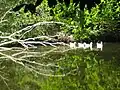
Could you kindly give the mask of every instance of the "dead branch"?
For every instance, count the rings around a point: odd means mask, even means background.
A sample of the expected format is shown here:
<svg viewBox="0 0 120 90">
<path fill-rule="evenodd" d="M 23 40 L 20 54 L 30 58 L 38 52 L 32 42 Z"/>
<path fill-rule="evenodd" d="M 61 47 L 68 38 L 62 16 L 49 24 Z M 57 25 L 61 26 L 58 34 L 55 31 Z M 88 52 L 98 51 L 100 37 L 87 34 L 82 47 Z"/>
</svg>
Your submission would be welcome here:
<svg viewBox="0 0 120 90">
<path fill-rule="evenodd" d="M 57 77 L 63 77 L 68 75 L 72 73 L 75 70 L 72 70 L 66 73 L 60 74 L 53 74 L 56 72 L 50 68 L 52 67 L 57 68 L 63 70 L 65 69 L 61 66 L 54 64 L 56 63 L 51 63 L 49 62 L 48 64 L 40 63 L 36 61 L 30 61 L 29 59 L 33 57 L 40 57 L 38 58 L 44 57 L 50 54 L 51 53 L 55 52 L 59 53 L 63 53 L 68 51 L 72 49 L 68 48 L 64 50 L 58 50 L 60 49 L 58 45 L 64 45 L 69 46 L 69 45 L 63 42 L 59 42 L 59 41 L 55 39 L 56 35 L 54 36 L 43 36 L 33 37 L 22 40 L 22 39 L 25 35 L 33 30 L 37 26 L 47 24 L 45 25 L 54 24 L 58 24 L 63 25 L 68 27 L 72 27 L 64 23 L 60 22 L 56 22 L 50 21 L 51 22 L 44 21 L 46 22 L 39 22 L 30 26 L 28 26 L 20 30 L 15 32 L 8 36 L 0 36 L 0 39 L 7 40 L 4 42 L 1 41 L 0 46 L 0 55 L 1 55 L 0 59 L 10 60 L 15 63 L 20 65 L 28 69 L 28 70 L 44 76 Z M 41 51 L 34 52 L 36 51 L 30 51 L 29 47 L 38 48 L 35 46 L 36 44 L 41 45 L 47 47 L 45 46 L 49 46 L 48 45 L 53 47 L 52 49 L 45 51 L 39 52 Z M 24 47 L 22 48 L 4 47 L 2 46 L 8 45 L 13 43 L 17 43 L 22 44 L 20 45 Z M 5 53 L 4 52 L 7 51 L 12 51 L 10 50 L 15 50 L 18 52 L 12 53 L 9 55 Z M 21 38 L 17 39 L 14 37 L 18 35 L 20 35 L 20 37 Z M 56 60 L 58 61 L 64 59 L 62 58 L 58 59 L 60 60 Z M 42 40 L 40 41 L 35 41 L 37 40 Z M 60 36 L 62 35 L 57 35 Z M 1 51 L 5 51 L 3 52 Z M 23 34 L 20 34 L 21 33 Z"/>
<path fill-rule="evenodd" d="M 10 12 L 11 8 L 6 12 L 5 13 L 1 18 L 0 21 L 1 19 L 0 23 L 7 21 L 8 20 L 4 20 L 3 22 L 3 20 L 9 12 Z"/>
</svg>

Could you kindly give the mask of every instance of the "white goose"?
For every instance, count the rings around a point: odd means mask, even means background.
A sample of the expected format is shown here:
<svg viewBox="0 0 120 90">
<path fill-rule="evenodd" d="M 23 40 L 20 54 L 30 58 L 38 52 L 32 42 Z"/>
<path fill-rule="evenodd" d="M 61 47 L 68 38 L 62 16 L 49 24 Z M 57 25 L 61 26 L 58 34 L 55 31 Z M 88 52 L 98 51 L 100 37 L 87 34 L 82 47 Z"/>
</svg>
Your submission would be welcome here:
<svg viewBox="0 0 120 90">
<path fill-rule="evenodd" d="M 86 44 L 84 41 L 84 49 L 90 48 L 91 51 L 93 49 L 92 46 L 93 43 L 91 41 L 90 44 Z"/>
<path fill-rule="evenodd" d="M 72 42 L 74 43 L 70 42 L 70 46 L 69 44 L 70 48 L 76 48 L 76 42 Z"/>
<path fill-rule="evenodd" d="M 97 41 L 97 49 L 101 49 L 102 52 L 103 48 L 103 44 L 102 40 L 99 44 Z"/>
<path fill-rule="evenodd" d="M 78 43 L 78 48 L 84 48 L 84 43 Z"/>
</svg>

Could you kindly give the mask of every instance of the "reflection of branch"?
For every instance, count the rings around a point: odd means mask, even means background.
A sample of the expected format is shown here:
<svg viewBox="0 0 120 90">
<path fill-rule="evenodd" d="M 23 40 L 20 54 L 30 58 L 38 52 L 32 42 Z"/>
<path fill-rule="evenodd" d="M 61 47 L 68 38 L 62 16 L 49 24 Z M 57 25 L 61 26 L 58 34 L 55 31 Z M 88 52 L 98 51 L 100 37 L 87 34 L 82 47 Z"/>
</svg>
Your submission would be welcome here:
<svg viewBox="0 0 120 90">
<path fill-rule="evenodd" d="M 36 68 L 31 65 L 28 65 L 30 66 L 25 68 L 27 68 L 31 71 L 32 71 L 38 74 L 49 77 L 64 77 L 65 75 L 66 74 L 59 75 L 55 75 L 42 73 L 36 70 Z"/>
<path fill-rule="evenodd" d="M 0 51 L 5 51 L 12 50 L 12 48 L 2 47 L 0 47 Z"/>
<path fill-rule="evenodd" d="M 32 71 L 38 74 L 49 77 L 64 77 L 69 75 L 73 73 L 72 72 L 76 71 L 77 69 L 77 68 L 72 70 L 67 73 L 56 75 L 57 74 L 52 75 L 54 74 L 50 74 L 40 73 L 40 72 L 36 70 L 36 68 L 31 65 L 28 65 L 30 66 L 25 68 L 27 68 L 31 71 Z"/>
<path fill-rule="evenodd" d="M 0 24 L 7 21 L 9 20 L 2 20 L 1 22 L 0 20 Z"/>
<path fill-rule="evenodd" d="M 26 52 L 28 55 L 24 55 L 19 58 L 24 59 L 30 57 L 43 57 L 49 54 L 50 53 L 54 52 L 54 51 L 58 49 L 56 48 L 54 48 L 48 51 L 40 52 L 33 52 L 31 56 L 30 54 L 29 56 L 29 52 Z"/>
<path fill-rule="evenodd" d="M 31 61 L 27 59 L 30 57 L 45 57 L 43 56 L 50 54 L 48 53 L 56 52 L 56 51 L 61 53 L 66 51 L 70 50 L 70 49 L 58 51 L 59 49 L 59 47 L 55 47 L 57 48 L 54 48 L 48 51 L 40 52 L 31 52 L 24 50 L 22 50 L 18 52 L 11 55 L 3 54 L 5 53 L 0 52 L 0 55 L 4 56 L 5 58 L 9 59 L 18 64 L 23 65 L 21 66 L 25 67 L 31 71 L 35 72 L 36 73 L 44 76 L 57 77 L 63 77 L 68 75 L 72 73 L 74 70 L 72 70 L 67 73 L 56 75 L 58 74 L 53 74 L 56 72 L 54 71 L 51 69 L 50 69 L 51 67 L 63 70 L 65 69 L 61 67 L 61 66 L 53 64 L 53 63 L 44 64 L 36 62 L 37 61 Z M 62 58 L 61 59 L 62 61 Z M 43 72 L 44 71 L 46 72 Z"/>
<path fill-rule="evenodd" d="M 19 64 L 25 67 L 31 71 L 35 72 L 36 73 L 44 76 L 57 77 L 62 77 L 66 76 L 70 74 L 77 69 L 72 70 L 67 73 L 56 75 L 58 74 L 54 74 L 54 71 L 50 70 L 50 68 L 49 69 L 45 69 L 45 72 L 43 72 L 44 70 L 44 68 L 39 70 L 39 68 L 36 68 L 40 66 L 44 67 L 54 67 L 59 69 L 63 69 L 61 70 L 65 69 L 57 65 L 51 63 L 44 65 L 46 64 L 42 64 L 37 62 L 24 59 L 20 58 L 16 58 L 12 57 L 17 55 L 18 54 L 15 55 L 15 54 L 11 56 L 4 54 L 0 52 L 0 54 L 13 61 L 14 62 Z M 21 54 L 20 52 L 19 54 Z M 28 64 L 25 64 L 26 63 Z M 45 73 L 46 72 L 48 73 Z"/>
<path fill-rule="evenodd" d="M 32 31 L 35 27 L 39 25 L 50 24 L 54 24 L 67 25 L 64 23 L 60 22 L 56 22 L 50 21 L 52 22 L 39 22 L 30 26 L 28 26 L 20 30 L 15 32 L 8 36 L 0 36 L 0 39 L 4 40 L 3 39 L 8 40 L 5 42 L 1 42 L 0 45 L 0 53 L 1 57 L 0 58 L 3 59 L 11 60 L 11 61 L 20 65 L 27 68 L 27 69 L 36 73 L 44 76 L 59 77 L 63 77 L 68 75 L 72 73 L 73 73 L 74 70 L 76 70 L 77 69 L 72 70 L 66 73 L 58 74 L 55 72 L 54 68 L 58 70 L 61 69 L 59 70 L 63 70 L 65 69 L 61 66 L 57 65 L 54 63 L 52 63 L 44 64 L 44 62 L 40 63 L 36 61 L 32 61 L 29 59 L 33 58 L 38 57 L 40 58 L 45 57 L 51 53 L 55 52 L 60 53 L 60 54 L 68 51 L 72 49 L 68 48 L 64 50 L 60 48 L 56 45 L 64 45 L 69 46 L 69 45 L 63 42 L 59 42 L 56 40 L 55 39 L 55 36 L 43 36 L 28 38 L 23 40 L 22 38 L 28 33 Z M 24 48 L 20 49 L 17 51 L 10 53 L 10 55 L 7 53 L 6 55 L 5 51 L 10 51 L 14 49 L 12 48 L 2 48 L 1 46 L 12 44 L 13 43 L 17 43 L 21 44 Z M 36 51 L 35 53 L 34 49 L 32 52 L 29 48 L 31 46 L 35 47 L 34 46 L 35 44 L 39 44 L 45 46 L 50 45 L 48 46 L 52 46 L 52 49 L 51 49 L 44 51 Z M 20 35 L 20 38 L 14 37 L 18 35 L 19 35 Z M 58 61 L 63 59 L 64 58 L 60 58 Z M 37 40 L 42 40 L 40 41 L 35 41 Z M 53 40 L 53 41 L 53 42 L 49 42 L 51 41 Z M 53 69 L 53 70 L 51 69 L 52 67 Z M 70 27 L 69 25 L 68 27 Z M 49 59 L 51 59 L 50 57 Z M 55 43 L 54 41 L 55 40 Z M 2 52 L 3 51 L 5 52 Z"/>
<path fill-rule="evenodd" d="M 8 59 L 12 60 L 12 61 L 21 65 L 23 66 L 25 65 L 21 62 L 18 62 L 16 58 L 13 57 L 6 54 L 0 52 L 0 55 L 2 55 L 6 57 Z"/>
<path fill-rule="evenodd" d="M 3 46 L 9 44 L 16 42 L 17 42 L 17 40 L 15 41 L 11 41 L 5 42 L 0 44 L 0 46 Z"/>
<path fill-rule="evenodd" d="M 0 76 L 1 78 L 5 84 L 7 86 L 8 90 L 10 90 L 10 89 L 6 81 L 7 80 L 9 79 L 7 79 L 1 75 Z"/>
<path fill-rule="evenodd" d="M 27 63 L 36 65 L 44 67 L 56 67 L 60 69 L 64 69 L 63 68 L 54 64 L 50 63 L 45 65 L 45 64 L 40 63 L 33 61 L 31 61 L 23 59 L 18 59 L 19 61 L 26 62 Z"/>
</svg>

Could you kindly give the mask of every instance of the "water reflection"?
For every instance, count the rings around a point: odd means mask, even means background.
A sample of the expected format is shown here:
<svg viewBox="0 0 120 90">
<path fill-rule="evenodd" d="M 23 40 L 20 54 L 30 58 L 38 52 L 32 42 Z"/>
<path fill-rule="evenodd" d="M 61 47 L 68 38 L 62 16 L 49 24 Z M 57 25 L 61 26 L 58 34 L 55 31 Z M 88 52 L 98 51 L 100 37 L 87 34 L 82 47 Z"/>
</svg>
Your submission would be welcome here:
<svg viewBox="0 0 120 90">
<path fill-rule="evenodd" d="M 0 52 L 8 55 L 13 56 L 16 58 L 21 58 L 27 60 L 21 62 L 25 64 L 26 65 L 30 64 L 26 61 L 28 60 L 32 62 L 31 63 L 30 65 L 32 65 L 37 68 L 38 71 L 42 70 L 44 70 L 40 72 L 43 72 L 47 74 L 50 73 L 54 73 L 52 69 L 57 69 L 52 67 L 62 68 L 61 67 L 57 67 L 57 62 L 61 61 L 64 58 L 66 58 L 66 56 L 71 56 L 78 55 L 78 56 L 82 54 L 83 57 L 85 57 L 87 53 L 93 53 L 98 56 L 97 57 L 97 58 L 104 59 L 106 62 L 112 60 L 113 58 L 114 57 L 117 61 L 116 65 L 120 64 L 119 63 L 120 57 L 119 58 L 120 48 L 120 43 L 104 43 L 104 47 L 102 51 L 92 49 L 94 50 L 91 51 L 90 49 L 86 49 L 86 50 L 78 48 L 76 49 L 70 49 L 70 48 L 66 46 L 53 47 L 47 46 L 49 47 L 39 46 L 37 47 L 39 48 L 34 48 L 29 50 L 25 50 L 21 48 L 19 48 L 7 49 L 3 52 L 4 51 Z M 3 76 L 8 78 L 11 81 L 7 81 L 9 87 L 14 90 L 24 90 L 22 89 L 24 88 L 20 89 L 19 85 L 22 82 L 20 82 L 23 78 L 26 79 L 24 76 L 26 75 L 28 79 L 28 77 L 34 78 L 27 67 L 27 71 L 25 67 L 24 67 L 11 61 L 7 58 L 4 58 L 1 54 L 0 59 L 1 64 L 0 62 L 1 67 L 0 72 L 0 75 L 4 75 Z M 7 88 L 5 84 L 4 84 L 2 80 L 0 80 L 0 89 L 3 90 L 7 90 Z M 43 67 L 42 65 L 38 67 L 37 66 L 36 64 L 35 66 L 33 61 L 46 65 L 51 66 L 49 67 Z M 93 45 L 94 48 L 97 45 Z M 41 76 L 41 78 L 45 78 L 43 77 Z M 1 72 L 2 72 L 4 73 L 1 74 Z M 4 67 L 4 69 L 1 68 Z M 35 73 L 32 74 L 35 75 Z M 23 57 L 24 56 L 26 57 Z M 18 83 L 19 81 L 19 84 Z"/>
</svg>

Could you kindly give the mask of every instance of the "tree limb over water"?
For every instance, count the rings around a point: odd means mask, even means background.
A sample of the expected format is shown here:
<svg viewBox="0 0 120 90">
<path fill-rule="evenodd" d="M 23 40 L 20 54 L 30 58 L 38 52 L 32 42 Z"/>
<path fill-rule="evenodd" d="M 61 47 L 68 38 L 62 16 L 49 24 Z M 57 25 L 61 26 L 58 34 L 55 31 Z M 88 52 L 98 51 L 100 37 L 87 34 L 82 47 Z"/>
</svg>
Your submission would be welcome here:
<svg viewBox="0 0 120 90">
<path fill-rule="evenodd" d="M 54 73 L 57 72 L 50 68 L 56 68 L 58 71 L 59 69 L 64 70 L 64 68 L 63 67 L 51 62 L 47 63 L 47 64 L 36 61 L 31 61 L 30 58 L 41 58 L 45 57 L 51 53 L 55 52 L 58 53 L 63 53 L 68 51 L 71 50 L 69 47 L 66 47 L 66 49 L 62 49 L 58 46 L 64 45 L 68 46 L 69 45 L 63 42 L 55 41 L 57 42 L 48 42 L 55 39 L 56 35 L 54 36 L 43 36 L 33 37 L 25 39 L 22 39 L 22 37 L 33 30 L 37 26 L 47 24 L 56 24 L 65 25 L 65 23 L 60 22 L 56 22 L 50 21 L 52 22 L 39 22 L 30 26 L 28 26 L 7 36 L 0 36 L 1 41 L 0 46 L 0 59 L 10 60 L 15 63 L 21 65 L 23 67 L 27 68 L 29 71 L 34 72 L 41 75 L 49 77 L 62 77 L 66 76 L 70 74 L 76 70 L 78 69 L 74 69 L 72 70 L 67 72 L 67 73 L 60 74 L 56 74 Z M 45 51 L 31 51 L 31 49 L 38 48 L 34 45 L 37 44 L 47 47 L 45 46 L 51 46 L 53 47 L 49 50 Z M 10 47 L 9 46 L 10 44 L 14 44 L 12 43 L 18 43 L 22 46 L 14 48 L 14 46 Z M 41 41 L 36 41 L 36 39 L 40 39 L 41 38 L 45 38 L 45 40 Z M 15 49 L 15 52 L 9 54 L 5 52 L 7 52 L 14 51 Z M 21 35 L 20 38 L 16 38 L 17 35 Z M 66 25 L 69 27 L 70 27 L 72 26 L 70 26 Z M 4 46 L 9 45 L 6 47 Z M 57 36 L 59 36 L 58 34 Z M 20 34 L 21 33 L 23 34 Z M 58 60 L 59 62 L 59 59 Z"/>
<path fill-rule="evenodd" d="M 30 26 L 28 26 L 20 30 L 15 32 L 8 36 L 0 36 L 0 39 L 7 39 L 11 41 L 4 42 L 0 44 L 0 46 L 4 46 L 4 45 L 16 42 L 22 45 L 23 47 L 28 48 L 28 43 L 29 45 L 34 44 L 40 44 L 44 46 L 46 46 L 46 44 L 50 44 L 48 45 L 56 47 L 54 46 L 57 44 L 62 44 L 63 43 L 63 45 L 67 45 L 64 43 L 63 42 L 61 43 L 57 42 L 52 44 L 52 43 L 45 41 L 43 42 L 39 42 L 33 41 L 35 42 L 31 41 L 32 42 L 28 41 L 32 39 L 33 40 L 43 38 L 44 39 L 45 38 L 49 41 L 49 40 L 52 41 L 53 40 L 54 42 L 54 37 L 59 36 L 61 35 L 49 36 L 40 36 L 36 37 L 28 38 L 24 40 L 22 39 L 25 35 L 26 34 L 32 31 L 32 29 L 33 31 L 35 27 L 40 25 L 49 24 L 57 24 L 64 25 L 66 24 L 61 22 L 56 22 L 50 21 L 52 22 L 39 22 Z M 17 36 L 18 34 L 20 38 L 16 39 L 15 36 Z M 68 27 L 73 27 L 75 26 L 70 26 L 66 25 Z M 69 36 L 66 38 L 70 39 L 72 38 L 69 38 Z M 23 34 L 20 34 L 21 33 Z"/>
</svg>

